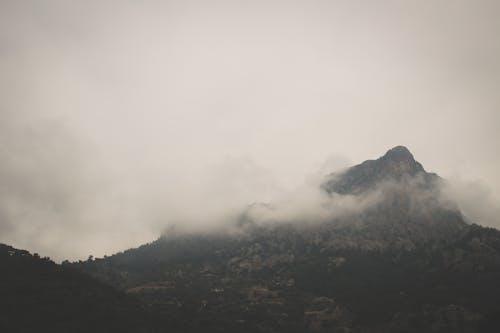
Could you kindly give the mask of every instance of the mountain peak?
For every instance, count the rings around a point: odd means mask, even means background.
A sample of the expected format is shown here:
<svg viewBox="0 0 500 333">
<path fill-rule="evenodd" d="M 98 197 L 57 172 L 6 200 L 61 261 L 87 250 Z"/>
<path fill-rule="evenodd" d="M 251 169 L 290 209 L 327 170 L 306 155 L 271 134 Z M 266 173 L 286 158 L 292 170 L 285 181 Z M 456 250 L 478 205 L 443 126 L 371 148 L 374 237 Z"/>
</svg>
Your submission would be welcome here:
<svg viewBox="0 0 500 333">
<path fill-rule="evenodd" d="M 414 161 L 414 158 L 412 154 L 407 147 L 403 146 L 397 146 L 387 151 L 383 158 L 394 160 L 405 160 Z"/>
<path fill-rule="evenodd" d="M 425 172 L 425 171 L 421 164 L 415 160 L 412 154 L 406 147 L 402 146 L 397 146 L 387 151 L 385 155 L 378 159 L 376 162 L 380 163 L 381 167 L 390 175 L 392 175 L 396 177 L 400 177 L 405 174 L 410 175 L 414 175 L 421 172 Z"/>
<path fill-rule="evenodd" d="M 326 182 L 323 186 L 328 192 L 347 193 L 357 193 L 371 187 L 379 182 L 391 179 L 396 180 L 400 180 L 409 177 L 413 177 L 419 174 L 427 174 L 425 170 L 421 164 L 415 160 L 409 149 L 403 146 L 397 146 L 387 151 L 382 157 L 375 160 L 368 160 L 358 165 L 352 167 L 341 174 L 333 174 L 330 180 Z"/>
</svg>

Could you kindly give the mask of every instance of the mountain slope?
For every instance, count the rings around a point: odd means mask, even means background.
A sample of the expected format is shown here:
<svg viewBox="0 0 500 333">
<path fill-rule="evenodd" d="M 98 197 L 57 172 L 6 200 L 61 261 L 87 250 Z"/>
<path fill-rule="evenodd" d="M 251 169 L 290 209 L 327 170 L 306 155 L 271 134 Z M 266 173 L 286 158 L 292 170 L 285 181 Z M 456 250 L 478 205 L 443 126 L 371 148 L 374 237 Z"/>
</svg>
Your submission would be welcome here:
<svg viewBox="0 0 500 333">
<path fill-rule="evenodd" d="M 26 251 L 13 248 L 4 244 L 0 244 L 0 312 L 0 332 L 154 332 L 153 327 L 150 323 L 150 316 L 146 314 L 139 302 L 108 286 L 66 265 L 61 266 L 54 263 L 47 258 L 41 258 Z"/>
<path fill-rule="evenodd" d="M 362 163 L 339 174 L 330 175 L 321 187 L 335 200 L 344 195 L 364 203 L 368 198 L 371 204 L 352 213 L 317 223 L 279 223 L 270 225 L 254 224 L 251 220 L 241 226 L 240 232 L 230 234 L 216 233 L 166 235 L 153 243 L 105 258 L 73 265 L 78 268 L 141 299 L 144 303 L 171 318 L 175 318 L 182 331 L 231 332 L 490 332 L 499 327 L 500 267 L 500 232 L 475 225 L 467 225 L 455 204 L 445 201 L 440 191 L 441 180 L 436 174 L 427 173 L 406 148 L 397 146 L 379 159 Z"/>
</svg>

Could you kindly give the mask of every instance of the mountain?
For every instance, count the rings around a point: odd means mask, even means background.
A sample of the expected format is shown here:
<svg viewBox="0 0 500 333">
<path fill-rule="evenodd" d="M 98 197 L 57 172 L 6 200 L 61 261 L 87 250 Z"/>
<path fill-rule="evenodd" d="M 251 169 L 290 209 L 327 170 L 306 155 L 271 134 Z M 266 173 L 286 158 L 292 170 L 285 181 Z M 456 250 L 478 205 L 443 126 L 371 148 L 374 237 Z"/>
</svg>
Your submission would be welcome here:
<svg viewBox="0 0 500 333">
<path fill-rule="evenodd" d="M 152 243 L 105 258 L 70 264 L 74 268 L 80 270 L 139 299 L 149 309 L 170 319 L 177 332 L 479 332 L 492 332 L 500 329 L 500 231 L 466 223 L 457 205 L 448 200 L 441 190 L 445 180 L 432 173 L 428 173 L 405 147 L 399 146 L 390 150 L 381 158 L 364 162 L 341 172 L 328 175 L 320 188 L 331 202 L 349 203 L 350 209 L 342 214 L 334 214 L 319 221 L 282 221 L 270 224 L 257 223 L 247 211 L 230 229 L 234 232 L 218 232 L 166 234 Z"/>
</svg>

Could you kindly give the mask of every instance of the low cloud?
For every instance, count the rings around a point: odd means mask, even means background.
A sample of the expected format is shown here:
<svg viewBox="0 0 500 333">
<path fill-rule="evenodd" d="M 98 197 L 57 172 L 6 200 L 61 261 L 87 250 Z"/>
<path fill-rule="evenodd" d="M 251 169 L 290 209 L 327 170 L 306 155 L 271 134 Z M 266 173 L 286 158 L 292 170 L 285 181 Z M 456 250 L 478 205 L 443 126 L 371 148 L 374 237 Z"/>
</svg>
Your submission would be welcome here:
<svg viewBox="0 0 500 333">
<path fill-rule="evenodd" d="M 348 1 L 297 2 L 179 1 L 95 1 L 26 0 L 0 2 L 0 241 L 59 259 L 76 259 L 113 253 L 152 240 L 172 226 L 187 230 L 206 230 L 228 225 L 253 203 L 271 203 L 272 211 L 253 205 L 252 214 L 262 223 L 285 220 L 326 220 L 372 204 L 379 197 L 329 197 L 317 188 L 324 175 L 382 153 L 384 149 L 400 144 L 410 145 L 423 164 L 443 175 L 457 168 L 464 174 L 480 177 L 497 196 L 489 196 L 482 187 L 460 186 L 451 192 L 471 220 L 498 227 L 498 196 L 500 185 L 498 87 L 500 82 L 498 1 L 460 2 L 446 0 L 447 5 L 421 1 L 411 4 L 386 1 L 362 5 Z M 343 152 L 347 157 L 333 155 L 321 162 L 329 152 Z M 320 171 L 303 179 L 312 170 Z"/>
<path fill-rule="evenodd" d="M 247 214 L 249 219 L 257 224 L 263 224 L 290 223 L 306 225 L 333 221 L 348 216 L 358 214 L 375 205 L 382 199 L 381 190 L 378 189 L 361 195 L 342 195 L 335 193 L 328 194 L 321 186 L 325 179 L 324 176 L 311 178 L 293 190 L 283 193 L 272 202 L 266 204 L 254 205 L 249 208 Z"/>
<path fill-rule="evenodd" d="M 500 228 L 500 202 L 495 197 L 493 193 L 488 186 L 484 182 L 467 180 L 456 176 L 447 181 L 443 190 L 446 196 L 452 201 L 457 203 L 468 222 L 496 228 Z"/>
<path fill-rule="evenodd" d="M 271 170 L 260 166 L 249 156 L 228 156 L 221 161 L 203 166 L 193 173 L 148 172 L 148 167 L 129 165 L 117 168 L 100 160 L 97 148 L 75 137 L 62 120 L 27 112 L 22 114 L 4 113 L 0 114 L 0 158 L 3 162 L 0 166 L 0 217 L 1 241 L 48 255 L 57 260 L 85 258 L 89 254 L 100 256 L 151 241 L 163 233 L 182 232 L 231 231 L 243 217 L 258 225 L 285 223 L 299 223 L 304 225 L 341 220 L 348 216 L 361 215 L 401 189 L 401 185 L 389 180 L 360 195 L 341 195 L 324 191 L 321 185 L 332 168 L 340 169 L 338 177 L 348 163 L 344 157 L 332 155 L 313 172 L 294 185 L 286 184 Z M 433 208 L 428 205 L 434 202 L 454 210 L 457 204 L 470 222 L 499 227 L 500 208 L 484 185 L 452 179 L 437 189 L 423 190 L 424 180 L 417 178 L 405 183 L 403 190 L 411 194 L 410 210 L 424 212 Z"/>
</svg>

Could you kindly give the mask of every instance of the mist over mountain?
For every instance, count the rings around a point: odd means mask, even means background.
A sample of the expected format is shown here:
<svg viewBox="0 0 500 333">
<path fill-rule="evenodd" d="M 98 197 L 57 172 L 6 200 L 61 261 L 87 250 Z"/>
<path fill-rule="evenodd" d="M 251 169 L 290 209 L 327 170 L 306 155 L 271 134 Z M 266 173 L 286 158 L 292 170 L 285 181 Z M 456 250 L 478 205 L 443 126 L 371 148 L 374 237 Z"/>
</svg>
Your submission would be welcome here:
<svg viewBox="0 0 500 333">
<path fill-rule="evenodd" d="M 390 150 L 383 156 L 375 160 L 369 160 L 344 170 L 324 176 L 290 194 L 281 196 L 277 202 L 255 203 L 245 208 L 243 212 L 224 224 L 220 227 L 208 232 L 238 232 L 238 228 L 271 227 L 284 224 L 296 227 L 317 227 L 322 224 L 327 224 L 332 228 L 356 228 L 360 230 L 367 229 L 389 227 L 402 233 L 409 239 L 443 237 L 457 232 L 466 225 L 463 215 L 456 204 L 446 191 L 447 182 L 435 174 L 426 172 L 421 164 L 417 162 L 406 147 L 399 146 Z M 173 226 L 166 231 L 166 236 L 173 232 L 182 232 L 182 226 Z M 187 233 L 197 231 L 188 229 Z"/>
<path fill-rule="evenodd" d="M 56 264 L 45 258 L 4 245 L 0 246 L 0 263 L 5 269 L 0 278 L 4 296 L 1 301 L 0 327 L 13 332 L 36 332 L 40 329 L 52 331 L 141 332 L 281 332 L 398 332 L 491 332 L 500 328 L 500 307 L 497 301 L 500 296 L 500 231 L 479 226 L 465 220 L 459 208 L 446 191 L 446 181 L 435 174 L 427 172 L 406 147 L 396 146 L 381 157 L 325 176 L 304 189 L 277 202 L 252 204 L 210 229 L 191 229 L 173 225 L 156 241 L 109 256 Z M 22 317 L 31 317 L 31 322 L 22 322 Z"/>
<path fill-rule="evenodd" d="M 486 332 L 498 327 L 497 319 L 500 312 L 496 299 L 500 296 L 500 287 L 496 281 L 500 276 L 500 232 L 466 222 L 457 206 L 442 193 L 443 179 L 425 170 L 405 147 L 394 147 L 378 160 L 368 161 L 326 177 L 319 188 L 325 199 L 320 207 L 326 211 L 333 209 L 330 214 L 305 214 L 291 218 L 289 207 L 270 204 L 254 204 L 223 230 L 217 229 L 207 232 L 172 230 L 154 242 L 109 257 L 71 264 L 96 278 L 140 299 L 156 311 L 175 318 L 175 325 L 184 331 L 303 332 Z M 347 205 L 339 212 L 334 210 L 342 204 Z"/>
<path fill-rule="evenodd" d="M 348 194 L 361 196 L 376 193 L 380 198 L 377 204 L 364 211 L 364 216 L 368 219 L 379 220 L 386 224 L 388 220 L 397 221 L 410 237 L 445 237 L 458 231 L 466 225 L 460 209 L 445 192 L 446 181 L 435 174 L 426 172 L 421 164 L 415 160 L 413 156 L 406 147 L 399 146 L 389 150 L 385 155 L 374 161 L 366 161 L 339 174 L 331 174 L 329 180 L 322 185 L 323 189 L 329 193 Z"/>
<path fill-rule="evenodd" d="M 392 1 L 382 0 L 372 3 L 344 0 L 242 1 L 164 0 L 123 1 L 105 0 L 23 0 L 0 1 L 0 73 L 0 241 L 46 255 L 57 261 L 86 259 L 90 251 L 98 257 L 150 241 L 171 225 L 199 231 L 219 227 L 251 203 L 260 202 L 291 206 L 279 212 L 285 215 L 312 215 L 308 210 L 292 212 L 293 207 L 309 200 L 308 208 L 325 198 L 309 180 L 376 156 L 396 144 L 406 144 L 428 168 L 451 182 L 450 191 L 468 219 L 487 226 L 499 227 L 500 193 L 500 145 L 498 88 L 500 81 L 500 3 L 493 0 Z"/>
</svg>

